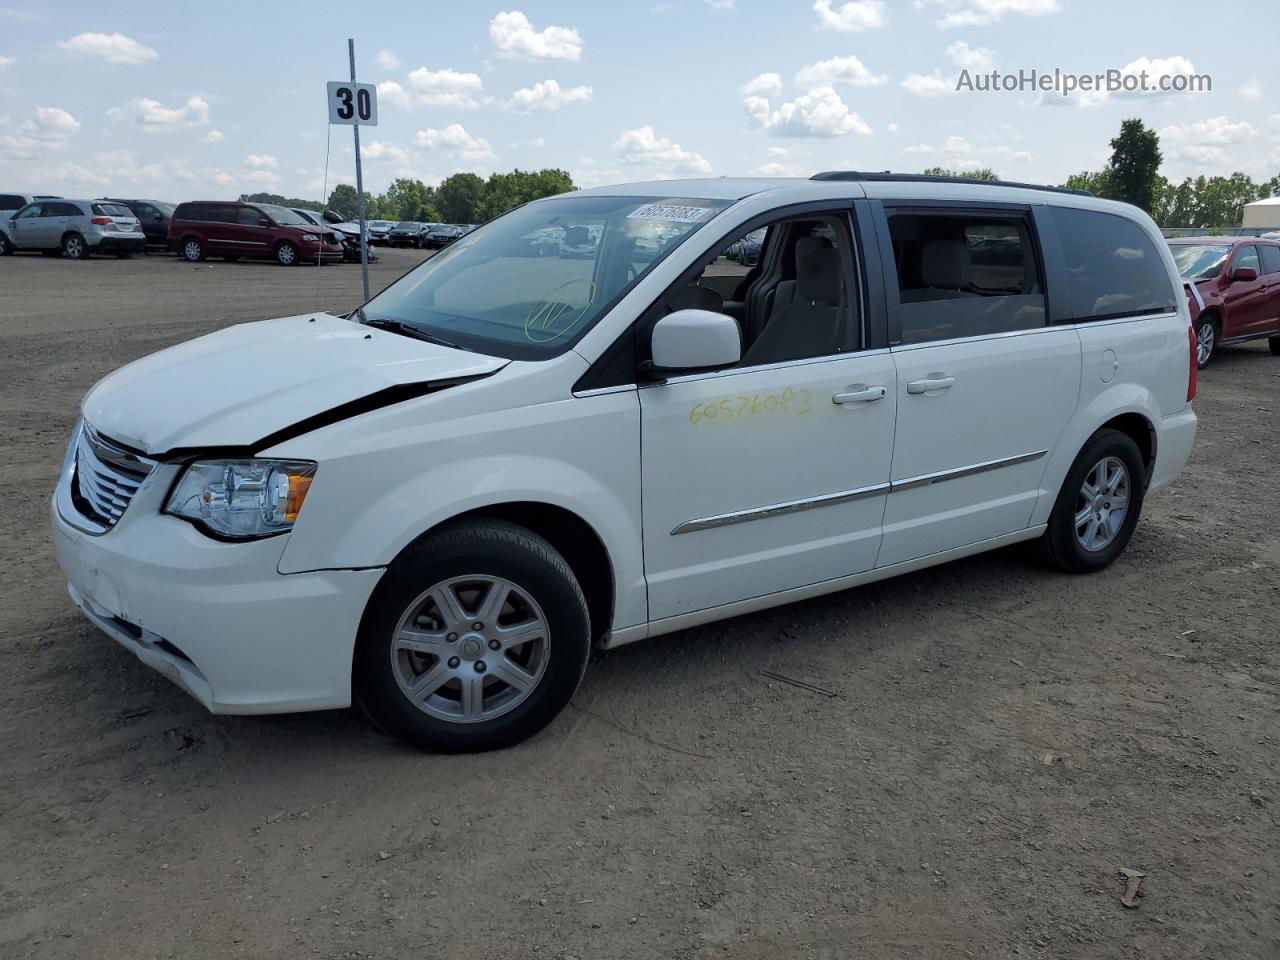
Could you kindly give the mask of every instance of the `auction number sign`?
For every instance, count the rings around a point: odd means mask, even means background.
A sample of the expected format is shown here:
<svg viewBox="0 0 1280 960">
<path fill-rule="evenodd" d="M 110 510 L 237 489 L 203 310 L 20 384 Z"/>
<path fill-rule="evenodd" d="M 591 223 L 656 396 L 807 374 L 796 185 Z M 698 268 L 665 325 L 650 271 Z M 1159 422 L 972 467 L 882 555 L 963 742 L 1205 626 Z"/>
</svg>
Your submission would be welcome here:
<svg viewBox="0 0 1280 960">
<path fill-rule="evenodd" d="M 377 105 L 376 86 L 372 84 L 355 83 L 344 81 L 332 81 L 327 83 L 329 123 L 336 124 L 377 126 Z"/>
</svg>

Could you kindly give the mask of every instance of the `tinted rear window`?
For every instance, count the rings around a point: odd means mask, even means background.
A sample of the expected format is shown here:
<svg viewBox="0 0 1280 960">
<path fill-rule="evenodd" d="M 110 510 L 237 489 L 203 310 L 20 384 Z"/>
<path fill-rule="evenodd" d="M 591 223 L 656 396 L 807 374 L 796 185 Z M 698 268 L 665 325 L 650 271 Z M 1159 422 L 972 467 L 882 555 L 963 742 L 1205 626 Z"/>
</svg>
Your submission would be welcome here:
<svg viewBox="0 0 1280 960">
<path fill-rule="evenodd" d="M 101 216 L 131 218 L 135 215 L 124 205 L 114 204 L 106 204 L 100 203 L 94 204 L 92 208 L 94 213 Z"/>
<path fill-rule="evenodd" d="M 15 195 L 8 195 L 0 194 L 0 210 L 18 210 L 27 203 L 23 197 Z"/>
<path fill-rule="evenodd" d="M 1260 244 L 1258 247 L 1261 257 L 1264 273 L 1269 274 L 1280 273 L 1280 247 L 1264 244 Z"/>
<path fill-rule="evenodd" d="M 1174 311 L 1176 302 L 1165 262 L 1147 232 L 1125 217 L 1094 211 L 1055 207 L 1053 213 L 1061 241 L 1067 271 L 1072 312 L 1076 321 Z"/>
</svg>

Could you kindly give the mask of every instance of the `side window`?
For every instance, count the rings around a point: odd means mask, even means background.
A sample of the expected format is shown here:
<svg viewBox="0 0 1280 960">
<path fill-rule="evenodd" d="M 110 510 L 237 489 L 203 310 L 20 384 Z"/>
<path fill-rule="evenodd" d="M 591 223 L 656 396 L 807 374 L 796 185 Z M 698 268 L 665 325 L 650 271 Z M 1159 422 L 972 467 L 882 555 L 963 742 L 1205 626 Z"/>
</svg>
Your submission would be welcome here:
<svg viewBox="0 0 1280 960">
<path fill-rule="evenodd" d="M 905 210 L 887 211 L 898 281 L 901 342 L 907 344 L 1031 329 L 1047 324 L 1044 285 L 1028 217 L 976 210 L 920 213 Z"/>
<path fill-rule="evenodd" d="M 24 197 L 13 195 L 0 194 L 0 211 L 9 210 L 19 210 L 24 204 Z"/>
<path fill-rule="evenodd" d="M 42 216 L 42 210 L 45 205 L 37 203 L 25 208 L 15 215 L 15 219 L 27 219 L 36 218 Z"/>
<path fill-rule="evenodd" d="M 1260 252 L 1263 266 L 1263 272 L 1267 274 L 1273 274 L 1280 273 L 1280 247 L 1269 245 L 1263 245 L 1257 248 Z"/>
<path fill-rule="evenodd" d="M 653 320 L 676 310 L 694 308 L 727 314 L 738 322 L 742 337 L 741 368 L 834 355 L 857 348 L 860 338 L 859 289 L 853 273 L 854 259 L 849 221 L 842 212 L 785 219 L 742 233 L 716 252 L 691 281 L 668 289 Z"/>
<path fill-rule="evenodd" d="M 190 203 L 192 204 L 183 205 L 178 212 L 181 214 L 179 219 L 193 222 L 207 222 L 211 220 L 211 211 L 209 205 L 201 203 Z"/>
<path fill-rule="evenodd" d="M 240 225 L 259 226 L 259 221 L 263 215 L 257 208 L 247 207 L 238 207 L 238 222 Z"/>
<path fill-rule="evenodd" d="M 1251 268 L 1261 275 L 1263 272 L 1261 268 L 1257 247 L 1250 245 L 1239 247 L 1236 253 L 1232 266 L 1232 272 L 1242 268 Z"/>
<path fill-rule="evenodd" d="M 1088 210 L 1054 207 L 1052 213 L 1063 248 L 1072 312 L 1076 322 L 1174 311 L 1176 301 L 1166 265 L 1146 231 L 1124 216 Z"/>
</svg>

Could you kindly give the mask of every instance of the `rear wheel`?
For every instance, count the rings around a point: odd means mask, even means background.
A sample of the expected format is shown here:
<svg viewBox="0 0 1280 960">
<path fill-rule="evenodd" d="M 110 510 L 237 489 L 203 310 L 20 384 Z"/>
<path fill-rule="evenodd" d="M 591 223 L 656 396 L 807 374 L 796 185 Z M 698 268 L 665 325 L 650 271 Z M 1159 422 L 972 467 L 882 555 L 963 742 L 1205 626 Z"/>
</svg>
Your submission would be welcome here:
<svg viewBox="0 0 1280 960">
<path fill-rule="evenodd" d="M 0 233 L 0 256 L 8 256 L 14 254 L 14 247 L 5 234 Z"/>
<path fill-rule="evenodd" d="M 62 252 L 69 258 L 75 260 L 87 259 L 90 255 L 90 250 L 82 236 L 77 233 L 71 233 L 64 237 L 62 243 Z"/>
<path fill-rule="evenodd" d="M 1109 566 L 1126 548 L 1138 521 L 1145 493 L 1146 467 L 1141 453 L 1132 438 L 1117 430 L 1105 429 L 1097 432 L 1085 445 L 1068 472 L 1041 541 L 1042 552 L 1050 563 L 1067 572 L 1088 574 Z"/>
<path fill-rule="evenodd" d="M 276 249 L 276 258 L 281 265 L 288 266 L 292 266 L 298 262 L 298 252 L 296 247 L 291 242 L 285 241 L 279 244 Z"/>
<path fill-rule="evenodd" d="M 1280 336 L 1273 336 L 1269 338 L 1269 344 L 1270 350 L 1273 355 L 1280 356 Z"/>
<path fill-rule="evenodd" d="M 549 543 L 522 527 L 499 521 L 472 521 L 433 532 L 406 551 L 388 569 L 371 598 L 360 629 L 353 667 L 354 689 L 359 703 L 372 719 L 390 733 L 414 745 L 439 752 L 481 751 L 513 745 L 541 729 L 565 707 L 583 676 L 589 653 L 590 622 L 582 589 L 565 560 Z"/>
<path fill-rule="evenodd" d="M 189 237 L 183 241 L 181 252 L 182 257 L 189 262 L 198 262 L 204 260 L 205 254 L 202 245 L 199 240 L 193 237 Z"/>
<path fill-rule="evenodd" d="M 1197 323 L 1196 331 L 1197 349 L 1197 365 L 1201 370 L 1209 364 L 1217 344 L 1218 332 L 1216 323 L 1212 317 L 1202 317 Z"/>
</svg>

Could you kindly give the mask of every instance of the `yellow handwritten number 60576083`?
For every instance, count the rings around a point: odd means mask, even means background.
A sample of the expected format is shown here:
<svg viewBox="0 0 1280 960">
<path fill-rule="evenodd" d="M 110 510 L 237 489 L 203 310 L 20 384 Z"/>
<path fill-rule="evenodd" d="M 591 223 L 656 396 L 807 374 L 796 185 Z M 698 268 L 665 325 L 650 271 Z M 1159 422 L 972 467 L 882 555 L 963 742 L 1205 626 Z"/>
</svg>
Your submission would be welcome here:
<svg viewBox="0 0 1280 960">
<path fill-rule="evenodd" d="M 812 405 L 812 393 L 804 388 L 796 389 L 789 387 L 778 393 L 756 393 L 749 396 L 739 395 L 735 397 L 699 402 L 690 410 L 689 421 L 694 424 L 706 421 L 725 421 L 753 415 L 774 414 L 802 415 L 810 412 Z"/>
</svg>

